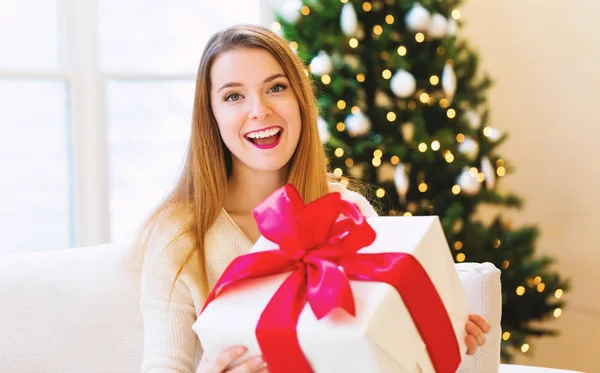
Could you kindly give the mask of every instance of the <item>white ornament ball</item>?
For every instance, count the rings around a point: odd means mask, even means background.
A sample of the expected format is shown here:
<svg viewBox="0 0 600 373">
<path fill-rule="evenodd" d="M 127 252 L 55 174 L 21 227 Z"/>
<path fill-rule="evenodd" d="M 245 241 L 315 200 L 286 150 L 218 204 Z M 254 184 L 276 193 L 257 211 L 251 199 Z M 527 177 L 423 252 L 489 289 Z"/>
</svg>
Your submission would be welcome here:
<svg viewBox="0 0 600 373">
<path fill-rule="evenodd" d="M 285 21 L 289 23 L 294 24 L 300 19 L 301 15 L 302 1 L 300 0 L 287 0 L 282 6 L 280 10 L 279 9 L 279 14 Z"/>
<path fill-rule="evenodd" d="M 406 203 L 406 196 L 409 186 L 409 180 L 406 168 L 404 164 L 401 163 L 396 166 L 396 169 L 394 175 L 394 182 L 397 193 L 399 195 L 401 203 Z"/>
<path fill-rule="evenodd" d="M 317 124 L 319 136 L 321 141 L 321 143 L 326 144 L 331 138 L 331 134 L 329 131 L 327 123 L 320 115 L 317 120 Z"/>
<path fill-rule="evenodd" d="M 415 132 L 415 128 L 413 123 L 409 122 L 406 122 L 402 124 L 401 128 L 401 132 L 404 142 L 408 144 L 412 143 L 414 136 Z"/>
<path fill-rule="evenodd" d="M 381 166 L 377 168 L 378 182 L 383 183 L 387 181 L 394 180 L 396 167 L 392 165 L 392 164 L 388 162 L 383 162 Z"/>
<path fill-rule="evenodd" d="M 446 18 L 441 14 L 437 13 L 432 16 L 430 24 L 427 32 L 429 37 L 436 39 L 440 39 L 444 38 L 447 34 L 448 28 L 448 22 Z"/>
<path fill-rule="evenodd" d="M 405 22 L 407 27 L 409 31 L 414 32 L 426 32 L 429 28 L 431 20 L 431 15 L 429 11 L 423 7 L 420 3 L 416 2 L 411 9 L 407 14 L 405 18 Z"/>
<path fill-rule="evenodd" d="M 316 75 L 320 76 L 331 73 L 333 66 L 332 61 L 329 55 L 324 51 L 319 51 L 317 55 L 311 60 L 310 65 L 311 72 Z"/>
<path fill-rule="evenodd" d="M 358 57 L 354 55 L 346 55 L 343 57 L 343 61 L 347 64 L 354 70 L 358 70 L 360 66 L 360 61 Z"/>
<path fill-rule="evenodd" d="M 347 2 L 342 8 L 340 16 L 340 25 L 343 32 L 347 37 L 355 36 L 356 30 L 357 32 L 358 22 L 357 15 L 355 10 L 351 3 Z"/>
<path fill-rule="evenodd" d="M 464 113 L 464 117 L 469 125 L 470 128 L 476 130 L 480 128 L 482 119 L 480 114 L 477 112 L 473 110 L 469 110 Z"/>
<path fill-rule="evenodd" d="M 392 77 L 390 83 L 392 92 L 397 96 L 401 98 L 406 98 L 411 96 L 415 92 L 416 88 L 416 80 L 413 75 L 409 72 L 404 70 L 398 70 Z"/>
<path fill-rule="evenodd" d="M 479 192 L 481 188 L 481 183 L 478 181 L 476 176 L 472 176 L 470 172 L 468 167 L 464 167 L 461 173 L 457 179 L 457 183 L 460 187 L 462 192 L 468 195 L 473 195 Z"/>
<path fill-rule="evenodd" d="M 443 70 L 442 77 L 442 87 L 447 99 L 452 102 L 455 93 L 457 88 L 457 78 L 453 67 L 450 63 L 446 63 Z"/>
<path fill-rule="evenodd" d="M 459 145 L 458 150 L 463 154 L 465 154 L 468 159 L 473 160 L 476 158 L 479 152 L 479 144 L 473 139 L 469 137 L 468 137 Z"/>
<path fill-rule="evenodd" d="M 353 137 L 360 136 L 364 135 L 368 133 L 371 127 L 371 123 L 368 117 L 363 114 L 361 111 L 356 114 L 351 114 L 346 118 L 345 123 L 346 128 L 349 134 Z"/>
<path fill-rule="evenodd" d="M 453 18 L 451 18 L 448 20 L 447 31 L 447 35 L 451 36 L 455 36 L 457 33 L 458 29 L 458 25 L 457 21 Z"/>
<path fill-rule="evenodd" d="M 495 128 L 491 127 L 487 127 L 484 131 L 484 135 L 493 142 L 498 141 L 502 136 L 502 132 L 499 130 Z"/>
<path fill-rule="evenodd" d="M 486 186 L 491 189 L 495 188 L 496 182 L 496 173 L 494 168 L 491 162 L 488 157 L 483 157 L 481 163 L 481 171 L 485 178 Z"/>
<path fill-rule="evenodd" d="M 393 102 L 388 95 L 381 91 L 382 90 L 377 90 L 375 94 L 375 104 L 380 107 L 385 108 L 392 108 L 393 106 Z"/>
</svg>

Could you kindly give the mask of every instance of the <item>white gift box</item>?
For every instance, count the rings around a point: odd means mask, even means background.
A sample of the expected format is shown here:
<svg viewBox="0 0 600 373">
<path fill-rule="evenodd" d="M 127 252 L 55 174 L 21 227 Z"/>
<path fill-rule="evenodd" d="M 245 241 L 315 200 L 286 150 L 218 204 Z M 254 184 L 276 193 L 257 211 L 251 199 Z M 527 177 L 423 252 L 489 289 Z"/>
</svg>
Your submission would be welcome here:
<svg viewBox="0 0 600 373">
<path fill-rule="evenodd" d="M 426 348 L 404 303 L 397 291 L 387 283 L 354 281 L 350 280 L 350 284 L 355 299 L 356 317 L 351 316 L 341 309 L 336 309 L 318 321 L 308 303 L 303 310 L 297 325 L 298 340 L 304 354 L 316 373 L 371 373 L 434 372 Z M 467 299 L 456 271 L 438 216 L 421 217 L 375 217 L 366 219 L 376 232 L 376 239 L 371 245 L 361 249 L 358 253 L 401 252 L 410 253 L 418 260 L 432 281 L 450 317 L 462 358 L 467 350 L 465 342 L 466 333 L 464 329 L 468 319 L 468 308 Z M 226 348 L 236 345 L 247 346 L 248 352 L 240 361 L 249 356 L 260 355 L 261 351 L 255 336 L 255 329 L 260 316 L 273 295 L 289 274 L 282 274 L 245 282 L 219 295 L 204 311 L 193 325 L 193 329 L 199 337 L 204 353 L 213 358 Z M 250 252 L 277 250 L 279 246 L 261 236 Z M 286 354 L 283 346 L 281 353 Z"/>
</svg>

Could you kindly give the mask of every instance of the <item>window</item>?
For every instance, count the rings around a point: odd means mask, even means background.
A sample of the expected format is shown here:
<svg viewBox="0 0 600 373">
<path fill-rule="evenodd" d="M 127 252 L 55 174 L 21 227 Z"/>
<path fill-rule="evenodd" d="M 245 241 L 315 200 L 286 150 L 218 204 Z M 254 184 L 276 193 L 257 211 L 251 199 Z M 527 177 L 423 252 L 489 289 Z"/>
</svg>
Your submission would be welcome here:
<svg viewBox="0 0 600 373">
<path fill-rule="evenodd" d="M 181 168 L 189 134 L 197 65 L 205 43 L 213 32 L 233 23 L 268 23 L 269 13 L 266 0 L 232 0 L 225 2 L 190 0 L 132 0 L 125 2 L 114 0 L 78 1 L 62 0 L 0 0 L 0 50 L 12 52 L 0 54 L 0 209 L 0 252 L 32 251 L 91 245 L 129 239 L 146 215 L 172 187 Z"/>
</svg>

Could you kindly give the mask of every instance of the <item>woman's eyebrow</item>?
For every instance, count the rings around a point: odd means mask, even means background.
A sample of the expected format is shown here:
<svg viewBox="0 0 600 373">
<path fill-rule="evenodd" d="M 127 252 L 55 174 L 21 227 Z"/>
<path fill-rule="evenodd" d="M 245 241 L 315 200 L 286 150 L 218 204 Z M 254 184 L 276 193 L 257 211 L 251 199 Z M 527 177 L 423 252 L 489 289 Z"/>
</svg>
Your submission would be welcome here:
<svg viewBox="0 0 600 373">
<path fill-rule="evenodd" d="M 217 91 L 218 92 L 222 90 L 223 89 L 230 87 L 240 87 L 244 85 L 238 82 L 228 82 L 221 86 Z M 283 77 L 283 78 L 287 78 L 286 74 L 280 73 L 276 73 L 266 78 L 262 83 L 266 83 L 278 78 Z"/>
</svg>

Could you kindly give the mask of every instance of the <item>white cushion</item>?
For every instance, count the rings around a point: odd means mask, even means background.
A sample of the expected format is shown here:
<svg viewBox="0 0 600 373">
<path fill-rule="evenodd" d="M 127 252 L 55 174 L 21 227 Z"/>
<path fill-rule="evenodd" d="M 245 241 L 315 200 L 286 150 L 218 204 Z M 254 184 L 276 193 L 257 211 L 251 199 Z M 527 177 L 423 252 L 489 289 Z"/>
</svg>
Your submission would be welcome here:
<svg viewBox="0 0 600 373">
<path fill-rule="evenodd" d="M 74 372 L 128 373 L 140 371 L 143 351 L 143 327 L 139 304 L 141 257 L 137 257 L 123 245 L 112 244 L 99 246 L 46 252 L 34 252 L 0 255 L 0 372 L 23 373 L 61 373 Z M 485 316 L 494 325 L 487 344 L 476 356 L 465 359 L 459 370 L 462 373 L 480 373 L 497 372 L 499 359 L 500 319 L 501 296 L 498 270 L 490 264 L 467 263 L 456 266 L 470 303 L 471 311 Z"/>
<path fill-rule="evenodd" d="M 466 356 L 463 360 L 457 372 L 462 373 L 472 372 L 483 373 L 494 373 L 498 372 L 500 360 L 501 336 L 501 323 L 502 301 L 500 275 L 500 270 L 496 268 L 492 263 L 485 263 L 461 263 L 455 265 L 458 274 L 468 299 L 470 313 L 480 314 L 488 320 L 492 326 L 491 330 L 487 336 L 486 344 L 473 356 Z"/>
<path fill-rule="evenodd" d="M 22 373 L 65 372 L 77 372 L 128 373 L 140 371 L 143 348 L 143 330 L 139 305 L 139 268 L 128 266 L 123 247 L 116 245 L 101 246 L 44 252 L 0 255 L 0 372 Z"/>
</svg>

